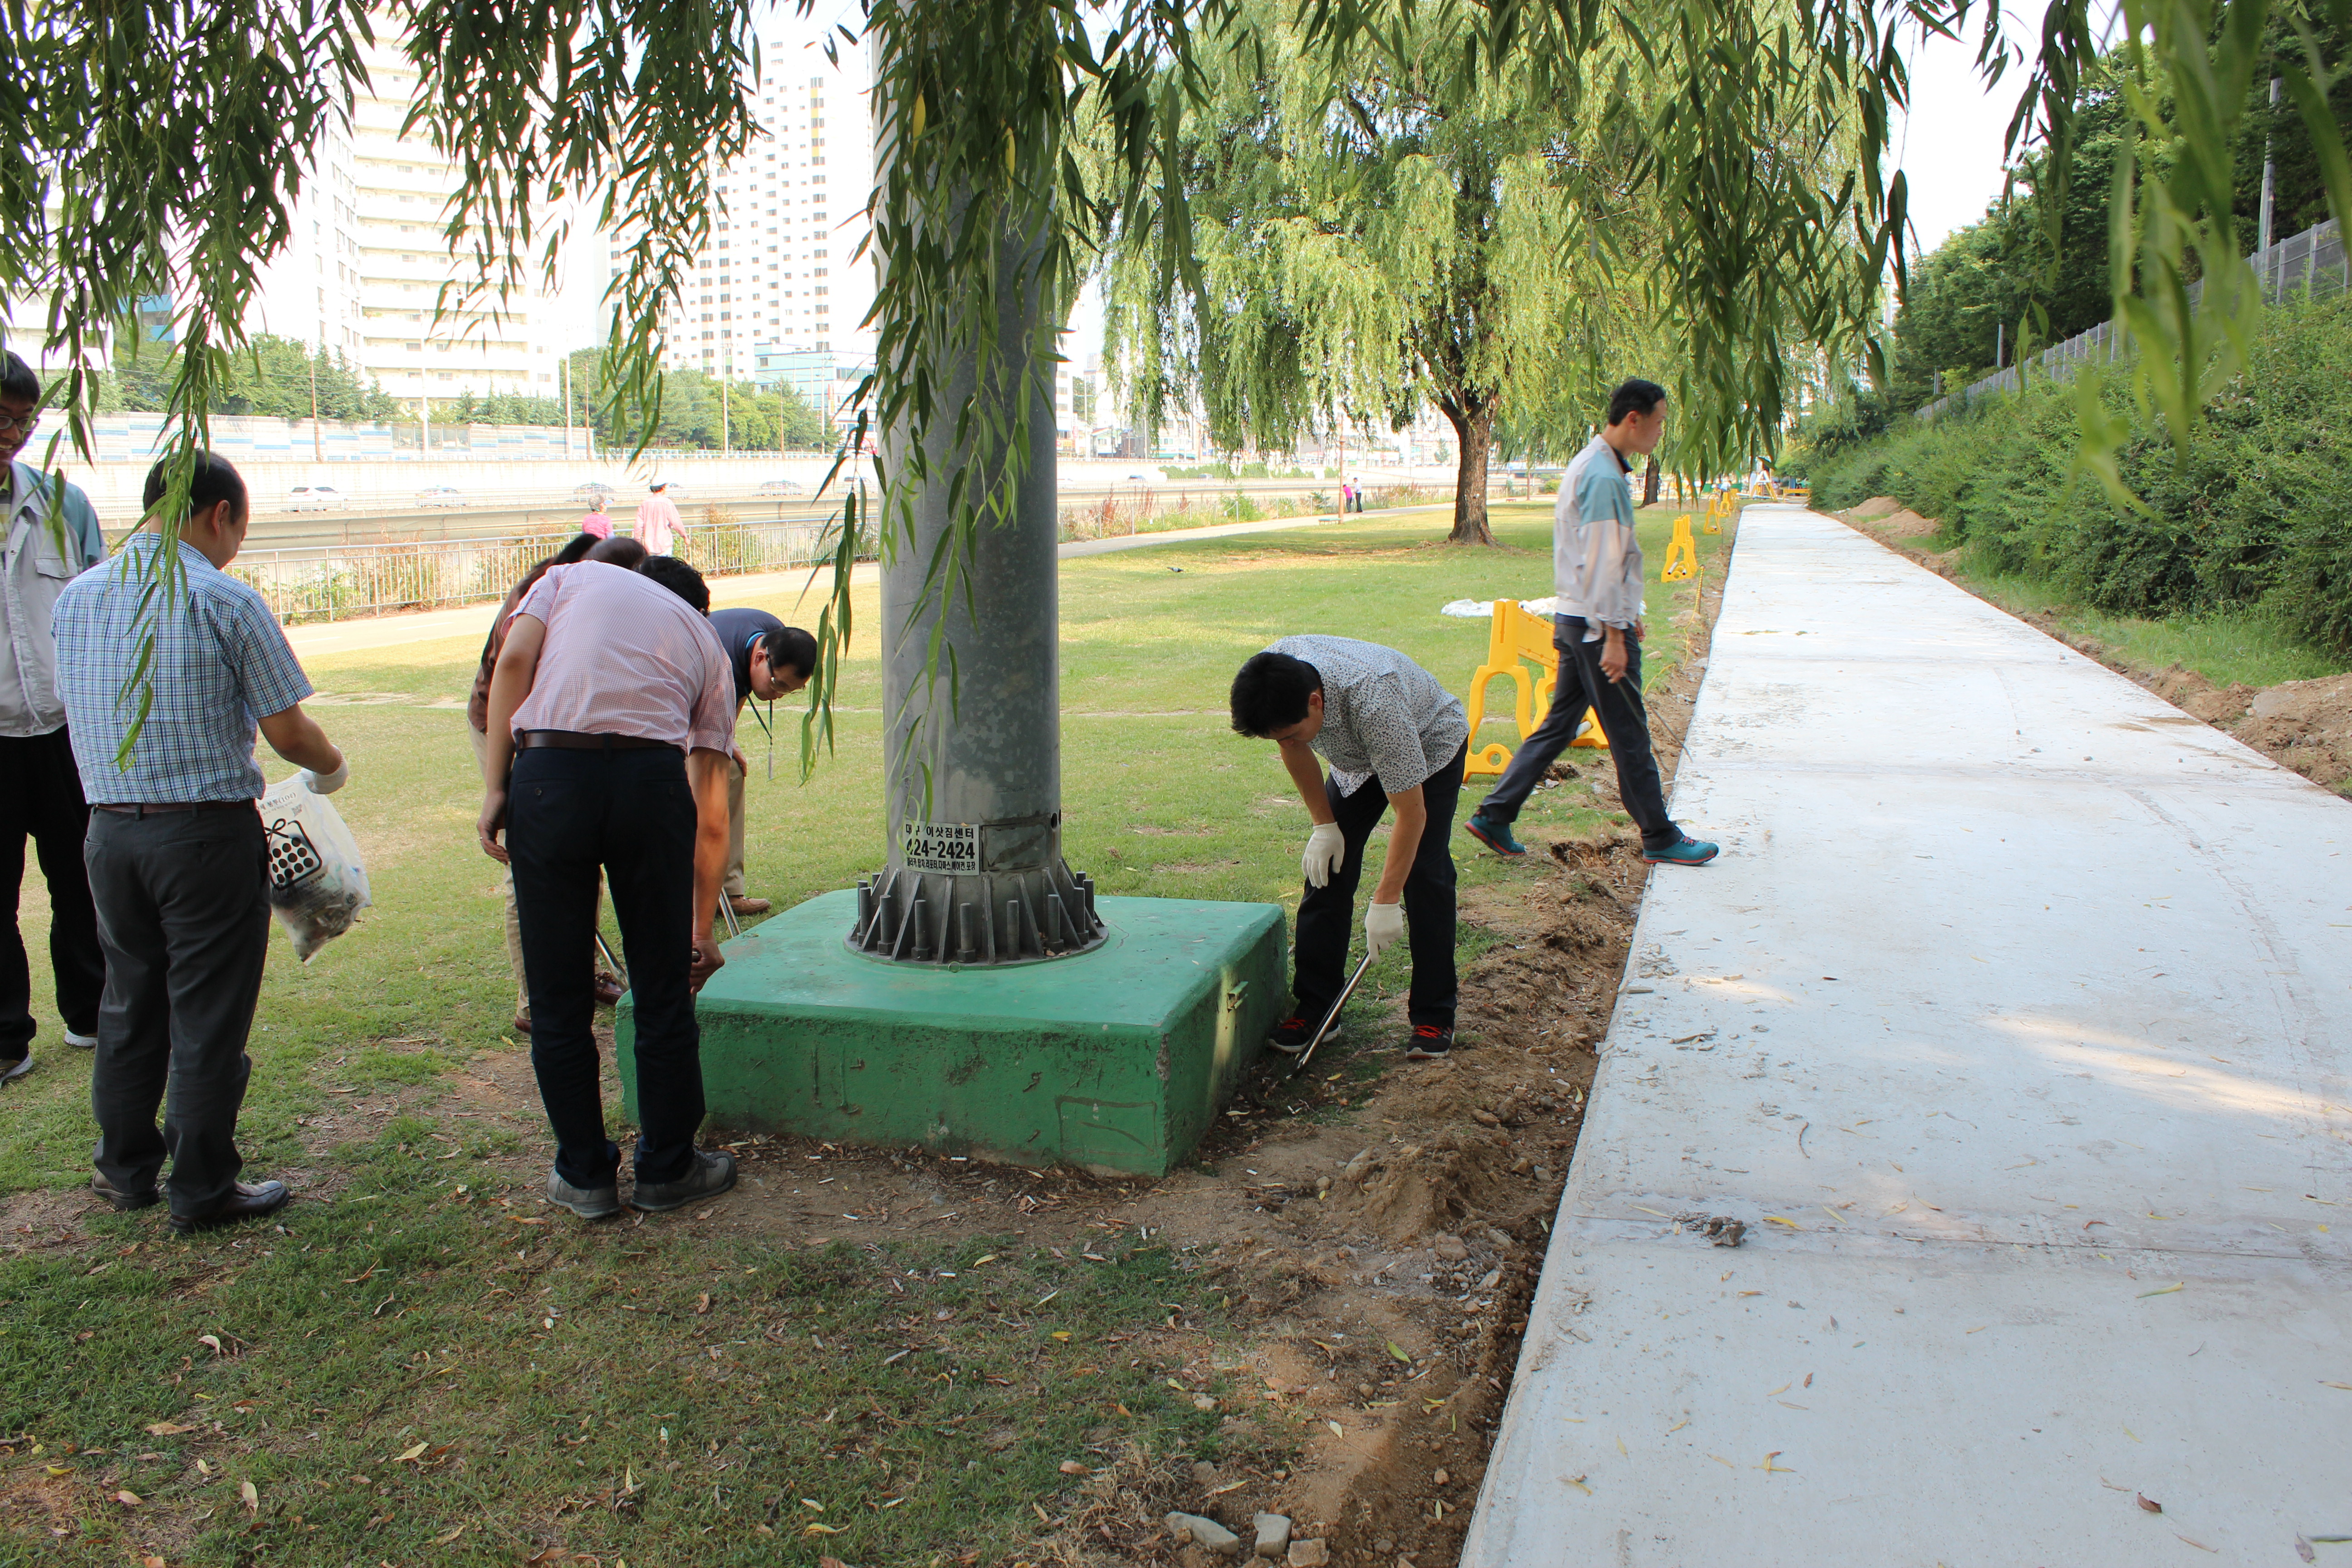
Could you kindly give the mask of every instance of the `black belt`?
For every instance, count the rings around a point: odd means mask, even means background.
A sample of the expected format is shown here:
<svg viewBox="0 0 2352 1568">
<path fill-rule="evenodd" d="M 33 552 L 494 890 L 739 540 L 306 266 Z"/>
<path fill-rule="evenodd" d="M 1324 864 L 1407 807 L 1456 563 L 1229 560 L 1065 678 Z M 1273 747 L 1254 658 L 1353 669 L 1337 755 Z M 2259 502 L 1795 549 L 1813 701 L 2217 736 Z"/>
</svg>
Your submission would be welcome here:
<svg viewBox="0 0 2352 1568">
<path fill-rule="evenodd" d="M 636 736 L 549 730 L 515 731 L 515 743 L 518 750 L 546 748 L 578 750 L 604 750 L 681 749 L 670 742 Z"/>
<path fill-rule="evenodd" d="M 257 803 L 250 799 L 160 803 L 91 803 L 93 809 L 136 816 L 157 813 L 232 810 L 257 810 Z"/>
</svg>

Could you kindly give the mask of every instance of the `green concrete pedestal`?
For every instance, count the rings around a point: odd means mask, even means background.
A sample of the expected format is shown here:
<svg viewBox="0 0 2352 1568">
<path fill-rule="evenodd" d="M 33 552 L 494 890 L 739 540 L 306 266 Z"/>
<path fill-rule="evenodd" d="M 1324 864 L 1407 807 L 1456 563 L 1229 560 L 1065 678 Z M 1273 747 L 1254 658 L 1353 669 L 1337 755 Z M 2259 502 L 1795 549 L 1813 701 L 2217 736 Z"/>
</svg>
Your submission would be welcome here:
<svg viewBox="0 0 2352 1568">
<path fill-rule="evenodd" d="M 961 969 L 893 963 L 851 952 L 842 940 L 856 918 L 854 890 L 813 898 L 725 945 L 727 963 L 698 997 L 703 1073 L 711 1126 L 734 1130 L 784 1131 L 872 1145 L 912 1145 L 1037 1165 L 1059 1163 L 1157 1177 L 1185 1158 L 1205 1133 L 1288 1001 L 1284 915 L 1276 905 L 1130 898 L 1097 900 L 1110 936 L 1097 950 L 1034 964 Z M 630 1115 L 635 1113 L 632 1014 L 625 997 L 617 1022 L 618 1064 Z"/>
</svg>

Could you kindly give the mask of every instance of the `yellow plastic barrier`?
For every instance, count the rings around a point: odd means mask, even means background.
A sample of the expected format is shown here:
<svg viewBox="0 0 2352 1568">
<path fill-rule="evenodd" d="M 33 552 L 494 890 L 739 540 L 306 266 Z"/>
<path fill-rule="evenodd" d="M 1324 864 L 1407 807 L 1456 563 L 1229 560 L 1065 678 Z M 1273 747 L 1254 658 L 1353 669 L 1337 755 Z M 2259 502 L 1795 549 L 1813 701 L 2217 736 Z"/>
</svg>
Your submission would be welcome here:
<svg viewBox="0 0 2352 1568">
<path fill-rule="evenodd" d="M 1731 492 L 1725 490 L 1717 492 L 1710 497 L 1702 531 L 1709 534 L 1721 534 L 1723 521 L 1735 515 L 1738 509 L 1737 500 Z"/>
<path fill-rule="evenodd" d="M 1698 571 L 1695 540 L 1692 534 L 1692 518 L 1688 513 L 1676 517 L 1660 581 L 1670 582 L 1695 577 Z"/>
<path fill-rule="evenodd" d="M 1467 721 L 1474 744 L 1465 767 L 1465 777 L 1500 775 L 1508 765 L 1513 751 L 1497 741 L 1479 747 L 1475 742 L 1485 716 L 1486 691 L 1489 680 L 1507 676 L 1515 681 L 1515 719 L 1521 741 L 1534 732 L 1548 712 L 1558 678 L 1558 652 L 1552 642 L 1552 625 L 1547 618 L 1528 614 L 1516 600 L 1496 599 L 1486 661 L 1474 673 L 1467 700 Z M 1572 747 L 1606 748 L 1596 715 L 1590 709 Z M 1522 666 L 1523 660 L 1537 667 L 1533 679 Z"/>
</svg>

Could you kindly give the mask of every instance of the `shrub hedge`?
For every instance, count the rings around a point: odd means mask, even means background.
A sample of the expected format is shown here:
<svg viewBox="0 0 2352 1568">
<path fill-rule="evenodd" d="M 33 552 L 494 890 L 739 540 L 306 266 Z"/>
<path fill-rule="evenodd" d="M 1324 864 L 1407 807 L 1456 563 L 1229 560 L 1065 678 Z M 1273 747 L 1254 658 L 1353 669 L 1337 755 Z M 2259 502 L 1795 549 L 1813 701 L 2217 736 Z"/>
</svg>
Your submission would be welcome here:
<svg viewBox="0 0 2352 1568">
<path fill-rule="evenodd" d="M 2273 616 L 2292 633 L 2338 657 L 2352 656 L 2352 299 L 2282 306 L 2268 314 L 2243 375 L 2214 403 L 2184 462 L 2157 422 L 2134 406 L 2122 375 L 2107 390 L 2112 408 L 2129 416 L 2132 433 L 2120 455 L 2120 471 L 2150 510 L 2138 514 L 2114 504 L 2095 479 L 2072 472 L 2078 439 L 2072 387 L 2041 382 L 1923 424 L 1907 419 L 1881 438 L 1856 443 L 1836 425 L 1791 453 L 1780 471 L 1811 483 L 1815 506 L 1836 510 L 1883 493 L 1940 522 L 1977 569 L 2043 580 L 2063 595 L 2107 612 L 2147 616 L 2255 610 Z"/>
</svg>

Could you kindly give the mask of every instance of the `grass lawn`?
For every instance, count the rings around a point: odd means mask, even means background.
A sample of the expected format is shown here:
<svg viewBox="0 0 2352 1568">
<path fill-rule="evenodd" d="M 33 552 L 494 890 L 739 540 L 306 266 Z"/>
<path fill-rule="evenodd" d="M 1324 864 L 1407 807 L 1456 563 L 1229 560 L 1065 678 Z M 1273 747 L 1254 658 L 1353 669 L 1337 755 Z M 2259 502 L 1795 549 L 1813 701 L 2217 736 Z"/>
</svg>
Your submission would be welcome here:
<svg viewBox="0 0 2352 1568">
<path fill-rule="evenodd" d="M 605 1563 L 1004 1562 L 1086 1500 L 1083 1475 L 1127 1449 L 1217 1456 L 1214 1359 L 1183 1352 L 1232 1332 L 1178 1252 L 1130 1234 L 1090 1262 L 1003 1237 L 778 1249 L 708 1230 L 690 1213 L 586 1229 L 542 1206 L 514 1162 L 542 1171 L 547 1145 L 448 1111 L 452 1087 L 484 1053 L 510 1053 L 512 992 L 499 934 L 498 869 L 472 843 L 479 795 L 462 713 L 476 644 L 425 643 L 314 661 L 318 718 L 352 756 L 353 784 L 336 799 L 368 853 L 375 908 L 305 968 L 275 932 L 240 1139 L 251 1174 L 287 1174 L 299 1194 L 279 1224 L 176 1241 L 155 1211 L 121 1217 L 89 1205 L 88 1061 L 44 1026 L 37 1072 L 0 1094 L 0 1563 L 510 1563 L 555 1543 Z M 1496 552 L 1446 547 L 1442 511 L 1076 559 L 1061 568 L 1066 854 L 1110 893 L 1295 902 L 1304 816 L 1269 744 L 1232 735 L 1223 708 L 1233 669 L 1276 637 L 1322 630 L 1394 644 L 1460 691 L 1484 654 L 1487 624 L 1438 616 L 1446 600 L 1549 593 L 1549 503 L 1496 508 Z M 848 884 L 883 863 L 875 595 L 866 591 L 860 643 L 841 683 L 838 750 L 803 786 L 788 715 L 768 782 L 761 737 L 749 726 L 751 885 L 782 906 Z M 1689 589 L 1654 588 L 1650 658 L 1661 668 L 1678 656 Z M 1563 787 L 1538 795 L 1522 822 L 1538 829 L 1590 821 L 1592 799 Z M 26 946 L 45 952 L 46 901 L 36 875 L 25 888 Z M 1465 885 L 1515 873 L 1459 841 Z M 1654 576 L 1671 513 L 1658 510 L 1643 526 Z M 372 1103 L 384 1112 L 355 1135 L 336 1117 Z M 1402 989 L 1402 951 L 1379 975 Z"/>
</svg>

